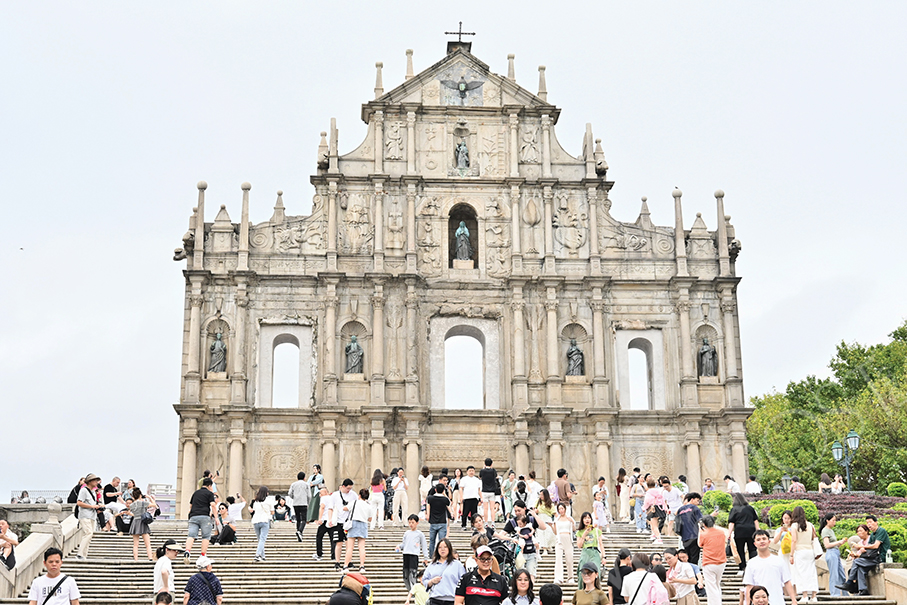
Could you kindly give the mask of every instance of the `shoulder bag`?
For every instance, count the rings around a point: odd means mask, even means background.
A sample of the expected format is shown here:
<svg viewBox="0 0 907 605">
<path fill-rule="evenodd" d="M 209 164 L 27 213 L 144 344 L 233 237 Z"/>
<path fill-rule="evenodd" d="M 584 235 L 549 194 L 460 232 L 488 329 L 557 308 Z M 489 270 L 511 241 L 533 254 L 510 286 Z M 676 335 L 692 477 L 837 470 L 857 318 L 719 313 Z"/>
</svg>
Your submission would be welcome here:
<svg viewBox="0 0 907 605">
<path fill-rule="evenodd" d="M 203 572 L 199 572 L 200 576 L 207 586 L 212 596 L 212 601 L 211 605 L 217 604 L 217 596 L 210 581 L 206 578 Z"/>
<path fill-rule="evenodd" d="M 822 545 L 819 539 L 816 534 L 814 526 L 811 526 L 812 532 L 812 546 L 815 559 L 822 557 L 824 553 Z"/>
<path fill-rule="evenodd" d="M 353 520 L 353 516 L 356 506 L 358 502 L 358 498 L 357 498 L 349 514 L 348 518 L 344 521 L 343 525 L 343 529 L 346 533 L 352 528 Z"/>
</svg>

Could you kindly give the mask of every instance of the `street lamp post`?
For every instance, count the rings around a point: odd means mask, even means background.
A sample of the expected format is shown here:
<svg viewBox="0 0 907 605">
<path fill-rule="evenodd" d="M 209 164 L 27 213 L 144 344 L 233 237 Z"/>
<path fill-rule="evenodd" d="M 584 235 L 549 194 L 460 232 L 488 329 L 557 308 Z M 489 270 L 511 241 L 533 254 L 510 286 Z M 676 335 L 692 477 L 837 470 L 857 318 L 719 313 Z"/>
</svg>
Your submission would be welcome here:
<svg viewBox="0 0 907 605">
<path fill-rule="evenodd" d="M 856 451 L 859 447 L 860 443 L 860 437 L 854 430 L 850 430 L 846 436 L 843 445 L 840 441 L 835 441 L 832 446 L 832 451 L 834 458 L 839 464 L 845 468 L 846 472 L 847 487 L 848 491 L 852 491 L 850 466 L 853 461 Z"/>
</svg>

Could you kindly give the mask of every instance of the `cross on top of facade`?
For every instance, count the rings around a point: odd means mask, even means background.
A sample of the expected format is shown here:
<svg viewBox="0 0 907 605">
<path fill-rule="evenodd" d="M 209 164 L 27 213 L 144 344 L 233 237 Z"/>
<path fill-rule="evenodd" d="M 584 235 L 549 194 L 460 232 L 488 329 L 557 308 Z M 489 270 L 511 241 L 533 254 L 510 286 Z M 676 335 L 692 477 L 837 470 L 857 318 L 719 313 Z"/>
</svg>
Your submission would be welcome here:
<svg viewBox="0 0 907 605">
<path fill-rule="evenodd" d="M 458 35 L 458 42 L 462 42 L 462 35 L 476 35 L 475 32 L 462 32 L 462 20 L 459 23 L 459 30 L 456 32 L 443 32 L 447 35 Z"/>
</svg>

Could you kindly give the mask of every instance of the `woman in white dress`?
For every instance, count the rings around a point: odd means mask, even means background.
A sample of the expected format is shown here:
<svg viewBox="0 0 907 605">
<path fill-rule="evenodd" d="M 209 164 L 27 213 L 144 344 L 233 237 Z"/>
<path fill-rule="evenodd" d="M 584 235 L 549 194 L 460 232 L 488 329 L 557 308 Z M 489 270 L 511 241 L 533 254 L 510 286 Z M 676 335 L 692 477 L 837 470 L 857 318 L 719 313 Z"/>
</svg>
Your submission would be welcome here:
<svg viewBox="0 0 907 605">
<path fill-rule="evenodd" d="M 619 512 L 618 517 L 621 522 L 626 522 L 630 521 L 630 509 L 629 505 L 630 491 L 630 480 L 624 468 L 620 468 L 616 480 L 616 488 L 618 493 L 619 507 Z"/>
<path fill-rule="evenodd" d="M 565 567 L 568 576 L 565 581 L 570 585 L 576 581 L 574 575 L 574 559 L 573 534 L 575 527 L 575 520 L 567 514 L 566 503 L 560 502 L 557 505 L 557 513 L 554 519 L 557 537 L 555 548 L 556 560 L 555 558 L 554 584 L 563 584 L 565 580 L 564 576 Z"/>
<path fill-rule="evenodd" d="M 792 549 L 789 561 L 792 567 L 792 582 L 795 586 L 797 591 L 803 595 L 801 602 L 817 602 L 818 578 L 813 547 L 813 538 L 817 536 L 814 526 L 806 520 L 804 509 L 799 506 L 792 511 L 791 520 L 791 543 Z"/>
<path fill-rule="evenodd" d="M 547 524 L 546 530 L 537 530 L 535 540 L 538 545 L 538 559 L 541 560 L 543 554 L 547 554 L 555 548 L 556 536 L 552 528 L 555 514 L 556 514 L 556 508 L 550 497 L 549 493 L 546 489 L 542 489 L 539 494 L 536 510 L 537 516 Z"/>
</svg>

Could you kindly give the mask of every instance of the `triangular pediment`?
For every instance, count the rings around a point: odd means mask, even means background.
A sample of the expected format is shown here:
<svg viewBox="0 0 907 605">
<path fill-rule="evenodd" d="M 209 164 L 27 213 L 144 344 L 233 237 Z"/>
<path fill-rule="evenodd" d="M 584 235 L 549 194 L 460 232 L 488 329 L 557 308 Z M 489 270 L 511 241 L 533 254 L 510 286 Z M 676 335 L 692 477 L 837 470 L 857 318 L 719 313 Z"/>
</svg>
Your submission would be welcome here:
<svg viewBox="0 0 907 605">
<path fill-rule="evenodd" d="M 362 118 L 367 123 L 373 112 L 397 105 L 417 105 L 443 107 L 447 106 L 497 108 L 519 108 L 549 114 L 555 121 L 559 110 L 544 100 L 519 85 L 514 81 L 492 72 L 489 66 L 465 50 L 459 49 L 452 52 L 439 61 L 373 101 L 363 105 Z"/>
</svg>

